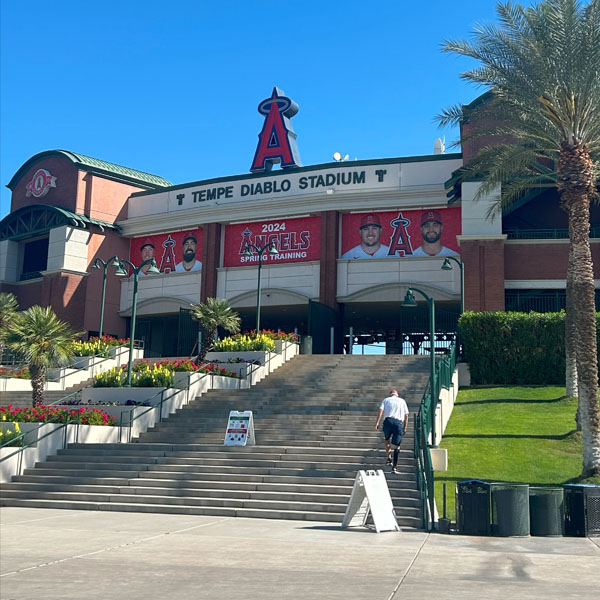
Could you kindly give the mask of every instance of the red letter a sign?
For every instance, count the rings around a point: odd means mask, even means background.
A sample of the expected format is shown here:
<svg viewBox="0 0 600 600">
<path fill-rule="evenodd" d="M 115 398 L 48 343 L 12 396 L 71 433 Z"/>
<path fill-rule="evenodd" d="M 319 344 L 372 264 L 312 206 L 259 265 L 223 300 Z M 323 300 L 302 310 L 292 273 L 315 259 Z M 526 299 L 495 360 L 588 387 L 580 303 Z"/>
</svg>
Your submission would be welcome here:
<svg viewBox="0 0 600 600">
<path fill-rule="evenodd" d="M 298 106 L 289 98 L 284 96 L 283 91 L 275 86 L 271 97 L 262 101 L 258 107 L 258 111 L 266 117 L 262 130 L 259 135 L 259 141 L 253 162 L 250 171 L 270 171 L 275 163 L 280 163 L 282 168 L 289 167 L 297 167 L 301 165 L 296 143 L 296 135 L 292 127 L 290 119 L 298 112 Z"/>
</svg>

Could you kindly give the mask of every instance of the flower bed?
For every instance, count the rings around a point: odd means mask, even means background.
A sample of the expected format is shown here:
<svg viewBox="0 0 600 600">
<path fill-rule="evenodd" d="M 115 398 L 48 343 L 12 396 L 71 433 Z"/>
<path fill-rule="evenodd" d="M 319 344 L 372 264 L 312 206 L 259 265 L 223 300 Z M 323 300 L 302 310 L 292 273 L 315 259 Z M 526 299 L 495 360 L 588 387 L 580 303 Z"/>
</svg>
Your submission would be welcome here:
<svg viewBox="0 0 600 600">
<path fill-rule="evenodd" d="M 142 362 L 135 365 L 132 371 L 131 387 L 172 387 L 174 379 L 173 371 L 158 363 L 152 363 Z M 102 372 L 94 378 L 93 387 L 98 388 L 108 387 L 109 388 L 118 388 L 126 386 L 127 382 L 127 374 L 126 365 L 121 366 Z"/>
<path fill-rule="evenodd" d="M 0 446 L 9 447 L 22 446 L 23 438 L 20 437 L 22 434 L 18 423 L 6 423 L 7 427 L 6 429 L 0 427 Z M 12 429 L 10 428 L 12 425 Z"/>
<path fill-rule="evenodd" d="M 29 371 L 27 367 L 17 368 L 12 368 L 0 367 L 0 377 L 16 379 L 25 379 L 29 380 L 31 379 Z"/>
<path fill-rule="evenodd" d="M 16 408 L 11 405 L 6 406 L 0 406 L 0 421 L 15 423 L 21 422 L 26 423 L 48 423 L 50 422 L 60 424 L 75 420 L 84 425 L 90 425 L 113 426 L 117 424 L 115 419 L 106 413 L 104 410 L 95 408 L 87 408 L 69 409 L 43 405 L 30 408 Z"/>
<path fill-rule="evenodd" d="M 111 348 L 126 346 L 129 344 L 129 340 L 123 338 L 119 339 L 108 336 L 103 336 L 102 338 L 94 337 L 90 337 L 88 341 L 77 341 L 73 342 L 73 347 L 74 355 L 79 357 L 88 356 L 101 356 L 105 358 L 109 358 Z"/>
<path fill-rule="evenodd" d="M 273 351 L 275 347 L 274 339 L 262 333 L 258 335 L 238 334 L 223 339 L 215 343 L 213 347 L 213 352 L 233 352 L 240 351 L 244 352 L 251 351 Z"/>
</svg>

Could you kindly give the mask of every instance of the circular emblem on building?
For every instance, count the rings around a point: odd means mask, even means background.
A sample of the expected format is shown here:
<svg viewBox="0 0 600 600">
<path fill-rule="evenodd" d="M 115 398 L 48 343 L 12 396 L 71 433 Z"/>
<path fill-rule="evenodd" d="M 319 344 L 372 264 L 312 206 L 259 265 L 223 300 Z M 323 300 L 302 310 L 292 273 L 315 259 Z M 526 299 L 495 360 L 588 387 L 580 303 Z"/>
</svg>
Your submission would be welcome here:
<svg viewBox="0 0 600 600">
<path fill-rule="evenodd" d="M 27 190 L 26 197 L 33 196 L 37 198 L 41 198 L 47 194 L 50 188 L 56 188 L 56 177 L 52 176 L 48 170 L 44 169 L 38 169 L 33 176 L 32 180 L 27 184 L 26 189 Z"/>
</svg>

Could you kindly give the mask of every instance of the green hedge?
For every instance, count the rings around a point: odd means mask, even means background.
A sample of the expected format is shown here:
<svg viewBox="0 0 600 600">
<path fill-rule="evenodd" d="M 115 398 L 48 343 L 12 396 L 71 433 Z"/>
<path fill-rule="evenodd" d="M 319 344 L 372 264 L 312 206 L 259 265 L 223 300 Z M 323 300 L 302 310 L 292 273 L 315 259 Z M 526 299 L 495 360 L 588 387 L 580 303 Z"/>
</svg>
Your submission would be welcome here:
<svg viewBox="0 0 600 600">
<path fill-rule="evenodd" d="M 465 360 L 469 365 L 472 383 L 476 385 L 497 384 L 555 384 L 564 385 L 565 376 L 564 311 L 559 313 L 485 312 L 465 312 L 459 320 L 459 328 L 464 349 Z M 600 313 L 597 313 L 598 332 L 600 332 Z M 598 345 L 600 355 L 600 335 Z"/>
</svg>

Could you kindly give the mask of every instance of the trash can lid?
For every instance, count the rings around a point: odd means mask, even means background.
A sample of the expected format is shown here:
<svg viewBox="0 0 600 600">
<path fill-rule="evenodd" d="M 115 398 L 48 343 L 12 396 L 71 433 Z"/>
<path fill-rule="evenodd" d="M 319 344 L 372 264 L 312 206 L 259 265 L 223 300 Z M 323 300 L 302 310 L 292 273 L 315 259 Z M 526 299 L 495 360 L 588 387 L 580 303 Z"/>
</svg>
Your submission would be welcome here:
<svg viewBox="0 0 600 600">
<path fill-rule="evenodd" d="M 457 481 L 457 485 L 470 484 L 478 484 L 489 485 L 489 482 L 487 482 L 482 480 L 474 479 L 469 479 L 471 480 L 466 480 L 458 482 Z"/>
<path fill-rule="evenodd" d="M 580 483 L 578 484 L 563 484 L 563 487 L 575 487 L 580 488 L 578 487 L 583 487 L 600 488 L 600 485 L 596 484 L 586 484 Z"/>
</svg>

